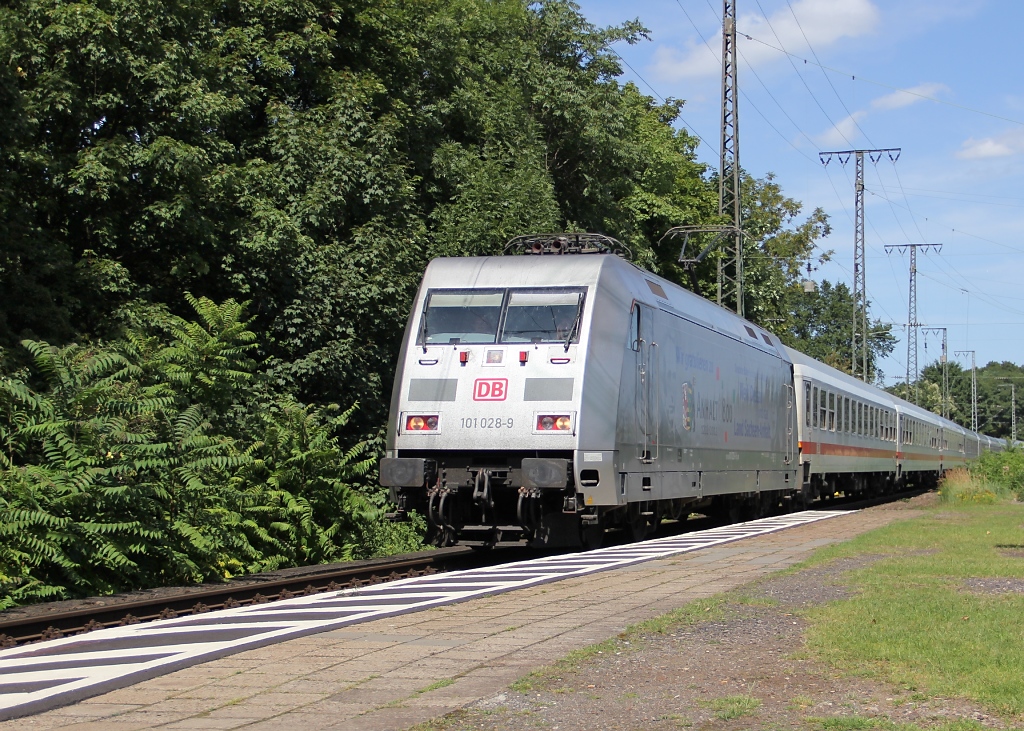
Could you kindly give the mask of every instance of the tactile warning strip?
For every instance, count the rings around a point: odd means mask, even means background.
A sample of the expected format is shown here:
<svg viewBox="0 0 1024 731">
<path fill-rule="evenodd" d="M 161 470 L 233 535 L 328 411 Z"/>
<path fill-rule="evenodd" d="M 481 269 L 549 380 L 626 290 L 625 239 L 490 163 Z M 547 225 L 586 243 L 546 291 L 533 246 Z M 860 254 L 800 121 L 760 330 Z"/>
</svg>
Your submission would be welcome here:
<svg viewBox="0 0 1024 731">
<path fill-rule="evenodd" d="M 100 630 L 85 634 L 0 651 L 0 720 L 42 711 L 219 657 L 307 635 L 376 619 L 641 563 L 756 536 L 844 514 L 836 511 L 807 511 L 659 539 L 574 554 L 544 557 L 484 568 L 404 579 L 388 583 L 184 617 Z"/>
</svg>

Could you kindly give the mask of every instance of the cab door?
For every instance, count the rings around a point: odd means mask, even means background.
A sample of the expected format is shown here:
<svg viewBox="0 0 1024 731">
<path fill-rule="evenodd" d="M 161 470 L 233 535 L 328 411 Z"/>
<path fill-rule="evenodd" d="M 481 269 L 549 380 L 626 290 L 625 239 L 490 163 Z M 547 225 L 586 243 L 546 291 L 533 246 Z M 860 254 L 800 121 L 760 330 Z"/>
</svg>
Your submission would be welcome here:
<svg viewBox="0 0 1024 731">
<path fill-rule="evenodd" d="M 651 463 L 658 459 L 658 433 L 660 420 L 657 359 L 658 345 L 654 339 L 655 321 L 655 312 L 653 308 L 638 302 L 634 302 L 631 318 L 632 340 L 631 346 L 636 360 L 635 382 L 636 440 L 637 458 L 644 463 Z"/>
</svg>

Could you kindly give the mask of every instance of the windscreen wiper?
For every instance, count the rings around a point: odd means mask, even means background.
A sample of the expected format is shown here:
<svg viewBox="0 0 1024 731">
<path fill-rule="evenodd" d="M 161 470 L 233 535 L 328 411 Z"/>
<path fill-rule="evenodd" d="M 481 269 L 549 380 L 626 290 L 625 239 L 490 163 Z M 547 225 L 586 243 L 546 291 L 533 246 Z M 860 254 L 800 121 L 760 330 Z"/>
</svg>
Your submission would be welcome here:
<svg viewBox="0 0 1024 731">
<path fill-rule="evenodd" d="M 577 312 L 572 326 L 564 343 L 564 351 L 567 352 L 573 337 L 576 333 L 579 326 L 582 314 L 582 295 L 578 298 L 577 308 Z"/>
<path fill-rule="evenodd" d="M 424 306 L 421 319 L 421 327 L 420 332 L 422 340 L 423 354 L 427 353 L 427 315 L 428 309 Z"/>
</svg>

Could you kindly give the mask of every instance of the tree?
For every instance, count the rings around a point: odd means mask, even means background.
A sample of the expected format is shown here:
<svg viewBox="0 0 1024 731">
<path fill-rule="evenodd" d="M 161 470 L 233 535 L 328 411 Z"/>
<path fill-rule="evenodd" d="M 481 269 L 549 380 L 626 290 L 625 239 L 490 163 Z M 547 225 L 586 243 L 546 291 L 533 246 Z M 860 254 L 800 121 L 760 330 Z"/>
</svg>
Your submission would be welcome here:
<svg viewBox="0 0 1024 731">
<path fill-rule="evenodd" d="M 839 370 L 851 373 L 851 335 L 855 305 L 851 291 L 844 283 L 835 284 L 823 279 L 816 291 L 808 293 L 794 285 L 786 291 L 783 326 L 775 329 L 784 343 Z M 877 365 L 879 360 L 889 354 L 896 345 L 889 326 L 876 321 L 869 326 L 868 345 L 868 364 L 869 382 L 879 380 Z"/>
</svg>

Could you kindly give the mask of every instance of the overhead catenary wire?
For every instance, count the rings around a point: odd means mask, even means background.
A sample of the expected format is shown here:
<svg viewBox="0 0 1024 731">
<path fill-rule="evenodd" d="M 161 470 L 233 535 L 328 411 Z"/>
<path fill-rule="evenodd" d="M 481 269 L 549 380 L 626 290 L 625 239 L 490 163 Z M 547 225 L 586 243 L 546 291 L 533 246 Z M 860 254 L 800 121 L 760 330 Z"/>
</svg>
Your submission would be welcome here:
<svg viewBox="0 0 1024 731">
<path fill-rule="evenodd" d="M 837 124 L 832 119 L 810 87 L 788 53 L 786 54 L 794 71 L 817 106 L 822 113 L 835 130 L 851 148 L 854 144 L 849 140 Z M 762 9 L 762 15 L 764 15 L 769 28 L 782 47 L 782 42 Z M 760 1 L 756 0 L 760 9 Z"/>
<path fill-rule="evenodd" d="M 861 126 L 853 113 L 849 110 L 841 96 L 836 89 L 828 75 L 823 68 L 821 68 L 820 60 L 801 24 L 790 1 L 786 0 L 789 9 L 799 30 L 816 61 L 830 87 L 850 119 L 872 147 L 877 147 L 867 133 Z M 757 0 L 760 9 L 760 0 Z"/>
<path fill-rule="evenodd" d="M 1024 126 L 1024 121 L 1011 118 L 940 99 L 936 97 L 900 87 L 895 86 L 867 78 L 806 59 L 781 48 L 747 34 L 738 29 L 737 32 L 749 41 L 755 42 L 808 64 L 819 66 L 823 69 L 859 80 L 863 82 L 914 96 L 948 106 L 1008 122 L 1017 125 Z"/>
<path fill-rule="evenodd" d="M 669 98 L 662 95 L 642 76 L 635 70 L 623 56 L 610 47 L 608 50 L 612 52 L 641 82 L 645 84 L 650 91 L 664 104 L 668 103 Z M 679 119 L 690 132 L 697 137 L 699 141 L 705 145 L 714 152 L 718 152 L 697 132 L 696 128 L 689 124 L 680 114 Z"/>
</svg>

